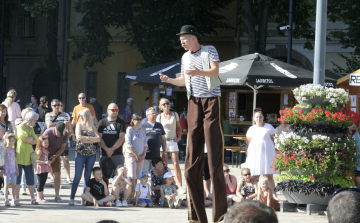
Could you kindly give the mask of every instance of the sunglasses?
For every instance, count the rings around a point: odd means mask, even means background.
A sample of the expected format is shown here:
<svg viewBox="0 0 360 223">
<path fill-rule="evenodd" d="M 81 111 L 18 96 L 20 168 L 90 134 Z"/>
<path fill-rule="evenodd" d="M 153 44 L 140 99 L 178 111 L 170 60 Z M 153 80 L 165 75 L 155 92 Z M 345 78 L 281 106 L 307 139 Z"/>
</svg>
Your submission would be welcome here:
<svg viewBox="0 0 360 223">
<path fill-rule="evenodd" d="M 119 109 L 108 109 L 109 111 L 114 112 L 119 112 Z"/>
<path fill-rule="evenodd" d="M 58 107 L 62 105 L 59 104 L 55 104 L 51 106 Z"/>
<path fill-rule="evenodd" d="M 85 99 L 85 97 L 79 97 L 80 100 Z"/>
<path fill-rule="evenodd" d="M 162 104 L 163 106 L 168 105 L 171 103 L 167 102 Z"/>
<path fill-rule="evenodd" d="M 251 174 L 249 173 L 245 174 L 242 175 L 244 176 L 251 176 Z"/>
<path fill-rule="evenodd" d="M 223 171 L 225 172 L 223 173 L 228 172 L 230 171 L 230 169 L 227 169 Z"/>
<path fill-rule="evenodd" d="M 142 121 L 142 119 L 140 118 L 136 119 L 132 119 L 135 121 Z"/>
</svg>

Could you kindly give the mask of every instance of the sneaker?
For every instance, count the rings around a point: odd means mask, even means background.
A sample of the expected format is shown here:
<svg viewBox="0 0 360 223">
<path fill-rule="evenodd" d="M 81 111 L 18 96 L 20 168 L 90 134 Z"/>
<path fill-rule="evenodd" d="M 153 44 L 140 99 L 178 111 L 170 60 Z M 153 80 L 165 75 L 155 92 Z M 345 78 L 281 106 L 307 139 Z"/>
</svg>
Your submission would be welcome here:
<svg viewBox="0 0 360 223">
<path fill-rule="evenodd" d="M 39 203 L 35 200 L 37 199 L 31 199 L 31 205 L 38 205 Z"/>
<path fill-rule="evenodd" d="M 16 206 L 20 206 L 20 200 L 19 199 L 15 199 L 14 201 L 13 199 L 13 204 Z"/>
<path fill-rule="evenodd" d="M 186 194 L 186 189 L 184 187 L 180 187 L 178 191 L 179 194 Z"/>
<path fill-rule="evenodd" d="M 85 206 L 87 205 L 87 201 L 83 200 L 82 201 L 82 205 Z"/>
<path fill-rule="evenodd" d="M 112 202 L 110 201 L 108 202 L 103 202 L 103 206 L 106 207 L 112 207 Z"/>
<path fill-rule="evenodd" d="M 128 202 L 125 200 L 122 201 L 122 206 L 124 207 L 128 207 Z"/>
<path fill-rule="evenodd" d="M 117 207 L 122 207 L 123 205 L 122 206 L 122 201 L 118 200 L 116 200 L 115 205 Z"/>
<path fill-rule="evenodd" d="M 3 191 L 0 191 L 0 195 L 4 195 Z"/>
<path fill-rule="evenodd" d="M 64 202 L 63 201 L 60 196 L 55 196 L 55 202 L 60 203 Z"/>
<path fill-rule="evenodd" d="M 22 188 L 22 195 L 27 195 L 26 188 Z"/>
<path fill-rule="evenodd" d="M 174 201 L 175 200 L 171 199 L 168 201 L 169 207 L 169 208 L 173 209 L 174 207 Z"/>
<path fill-rule="evenodd" d="M 74 199 L 70 199 L 69 201 L 69 205 L 72 206 L 74 206 Z"/>
<path fill-rule="evenodd" d="M 10 206 L 10 201 L 9 200 L 5 200 L 4 205 L 6 206 Z"/>
<path fill-rule="evenodd" d="M 181 205 L 183 200 L 182 199 L 178 199 L 176 202 L 175 207 L 177 210 Z"/>
</svg>

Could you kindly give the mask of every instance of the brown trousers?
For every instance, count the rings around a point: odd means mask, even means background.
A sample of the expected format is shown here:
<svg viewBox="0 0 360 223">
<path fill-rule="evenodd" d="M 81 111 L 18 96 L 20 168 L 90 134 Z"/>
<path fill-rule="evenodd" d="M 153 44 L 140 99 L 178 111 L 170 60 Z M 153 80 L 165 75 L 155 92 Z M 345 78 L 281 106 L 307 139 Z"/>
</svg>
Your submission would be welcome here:
<svg viewBox="0 0 360 223">
<path fill-rule="evenodd" d="M 222 125 L 220 115 L 220 97 L 206 98 L 199 98 L 191 97 L 188 102 L 188 129 L 187 150 L 187 154 L 185 162 L 185 177 L 188 189 L 189 211 L 189 222 L 194 222 L 207 223 L 207 218 L 205 210 L 204 197 L 203 175 L 204 169 L 204 143 L 206 143 L 208 154 L 208 162 L 213 188 L 213 222 L 219 222 L 224 216 L 227 211 L 227 199 L 226 186 L 223 171 L 223 138 Z"/>
</svg>

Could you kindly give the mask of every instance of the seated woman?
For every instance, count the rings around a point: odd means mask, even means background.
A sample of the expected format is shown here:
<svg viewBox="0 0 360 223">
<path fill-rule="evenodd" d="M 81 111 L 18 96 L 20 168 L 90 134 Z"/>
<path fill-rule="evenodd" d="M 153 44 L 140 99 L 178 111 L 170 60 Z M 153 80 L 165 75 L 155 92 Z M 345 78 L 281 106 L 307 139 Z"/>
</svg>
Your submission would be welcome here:
<svg viewBox="0 0 360 223">
<path fill-rule="evenodd" d="M 238 202 L 240 202 L 244 200 L 249 200 L 256 199 L 257 195 L 258 188 L 257 183 L 257 179 L 251 177 L 250 169 L 248 168 L 243 168 L 241 172 L 242 176 L 242 180 L 241 183 L 237 186 L 236 193 L 237 196 L 233 198 L 233 201 Z M 243 191 L 243 193 L 240 192 Z"/>
<path fill-rule="evenodd" d="M 267 177 L 263 176 L 259 178 L 258 186 L 259 190 L 257 199 L 262 202 L 268 206 L 273 208 L 276 210 L 278 210 L 280 208 L 280 204 L 278 200 L 276 200 L 273 196 L 273 194 L 269 186 L 269 182 Z"/>
<path fill-rule="evenodd" d="M 115 201 L 115 206 L 118 207 L 122 207 L 120 206 L 127 207 L 128 205 L 127 200 L 130 196 L 131 195 L 132 183 L 127 177 L 127 171 L 126 167 L 121 167 L 120 165 L 117 170 L 117 174 L 118 175 L 113 178 L 112 187 L 112 193 L 115 197 L 116 203 Z"/>
<path fill-rule="evenodd" d="M 150 171 L 151 177 L 151 182 L 152 196 L 152 200 L 154 203 L 155 204 L 159 204 L 159 198 L 161 197 L 160 188 L 161 190 L 161 185 L 163 185 L 163 181 L 165 173 L 170 172 L 171 172 L 169 168 L 164 164 L 164 160 L 160 157 L 154 157 L 152 160 L 152 166 L 155 168 Z"/>
<path fill-rule="evenodd" d="M 109 195 L 109 192 L 107 184 L 103 179 L 103 176 L 102 171 L 100 167 L 94 167 L 92 171 L 93 173 L 94 178 L 91 179 L 87 185 L 87 187 L 85 191 L 86 192 L 81 195 L 81 198 L 85 201 L 86 206 L 92 206 L 92 205 L 96 207 L 103 206 L 111 206 L 111 201 L 115 200 L 115 196 L 113 195 Z"/>
<path fill-rule="evenodd" d="M 232 201 L 234 197 L 236 197 L 237 180 L 235 176 L 230 174 L 230 170 L 228 166 L 225 164 L 223 164 L 223 168 L 225 180 L 227 192 L 227 201 L 228 203 Z M 212 200 L 212 194 L 210 194 L 209 193 L 208 198 Z"/>
</svg>

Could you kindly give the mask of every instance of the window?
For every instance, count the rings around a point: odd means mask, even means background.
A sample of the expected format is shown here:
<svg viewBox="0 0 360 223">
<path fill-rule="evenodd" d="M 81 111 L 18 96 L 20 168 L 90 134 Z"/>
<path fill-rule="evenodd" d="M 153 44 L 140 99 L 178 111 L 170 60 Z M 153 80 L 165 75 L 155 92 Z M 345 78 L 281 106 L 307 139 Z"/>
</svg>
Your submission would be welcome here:
<svg viewBox="0 0 360 223">
<path fill-rule="evenodd" d="M 243 111 L 247 109 L 247 93 L 238 93 L 238 111 Z"/>
<path fill-rule="evenodd" d="M 16 19 L 16 35 L 19 37 L 34 37 L 35 35 L 35 18 L 33 18 L 29 15 L 24 15 L 26 16 L 18 16 Z"/>
<path fill-rule="evenodd" d="M 118 97 L 117 97 L 119 109 L 120 109 L 120 113 L 124 113 L 124 110 L 127 104 L 127 100 L 129 97 L 130 80 L 125 79 L 126 73 L 122 72 L 123 73 L 118 73 Z"/>
<path fill-rule="evenodd" d="M 97 72 L 87 72 L 86 90 L 87 99 L 89 100 L 90 97 L 97 97 Z"/>
</svg>

